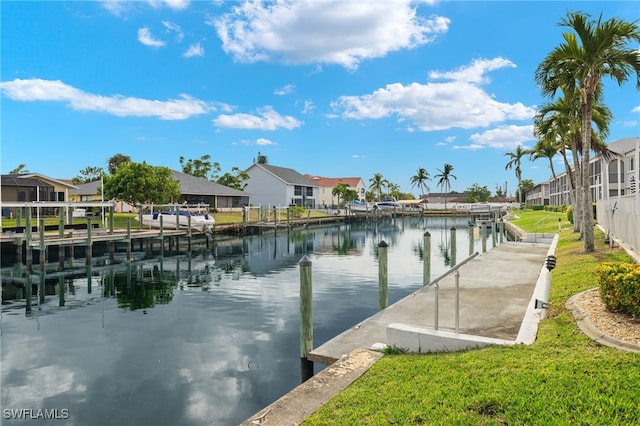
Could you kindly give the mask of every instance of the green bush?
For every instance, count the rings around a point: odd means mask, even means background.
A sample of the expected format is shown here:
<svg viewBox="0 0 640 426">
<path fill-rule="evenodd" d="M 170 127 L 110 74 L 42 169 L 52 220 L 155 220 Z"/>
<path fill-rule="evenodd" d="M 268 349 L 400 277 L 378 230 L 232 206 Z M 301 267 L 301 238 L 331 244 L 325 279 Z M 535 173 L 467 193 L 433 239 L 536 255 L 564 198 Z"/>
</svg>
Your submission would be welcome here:
<svg viewBox="0 0 640 426">
<path fill-rule="evenodd" d="M 569 206 L 567 209 L 566 214 L 567 212 L 567 218 L 569 222 L 573 224 L 574 223 L 573 216 L 573 211 L 572 206 Z"/>
<path fill-rule="evenodd" d="M 305 214 L 306 210 L 304 207 L 300 206 L 290 206 L 289 208 L 290 214 L 292 218 L 301 218 Z"/>
<path fill-rule="evenodd" d="M 607 309 L 611 311 L 625 313 L 630 315 L 634 318 L 640 318 L 640 265 L 632 263 L 616 262 L 604 262 L 599 265 L 596 271 L 598 276 L 598 286 L 601 298 Z"/>
</svg>

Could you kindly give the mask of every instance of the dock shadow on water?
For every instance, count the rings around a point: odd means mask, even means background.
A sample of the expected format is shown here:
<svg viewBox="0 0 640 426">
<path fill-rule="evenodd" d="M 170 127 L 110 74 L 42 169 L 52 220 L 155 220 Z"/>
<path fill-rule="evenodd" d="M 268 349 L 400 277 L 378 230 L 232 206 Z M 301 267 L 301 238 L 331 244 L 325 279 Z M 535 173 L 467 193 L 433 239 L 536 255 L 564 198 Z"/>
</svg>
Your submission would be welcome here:
<svg viewBox="0 0 640 426">
<path fill-rule="evenodd" d="M 378 247 L 382 240 L 388 245 L 386 296 L 389 305 L 423 286 L 424 256 L 429 255 L 431 278 L 446 272 L 451 262 L 451 236 L 454 227 L 458 261 L 488 243 L 470 233 L 467 218 L 437 218 L 419 217 L 293 230 L 240 239 L 216 238 L 210 248 L 188 252 L 136 253 L 130 262 L 122 252 L 116 252 L 115 260 L 95 254 L 89 266 L 81 259 L 68 259 L 62 268 L 56 261 L 31 270 L 20 264 L 2 264 L 1 365 L 3 425 L 57 424 L 72 425 L 236 425 L 283 395 L 300 383 L 300 261 L 304 255 L 313 262 L 313 342 L 316 347 L 380 310 Z M 424 232 L 430 233 L 432 243 L 424 247 Z M 324 367 L 315 364 L 316 373 Z"/>
</svg>

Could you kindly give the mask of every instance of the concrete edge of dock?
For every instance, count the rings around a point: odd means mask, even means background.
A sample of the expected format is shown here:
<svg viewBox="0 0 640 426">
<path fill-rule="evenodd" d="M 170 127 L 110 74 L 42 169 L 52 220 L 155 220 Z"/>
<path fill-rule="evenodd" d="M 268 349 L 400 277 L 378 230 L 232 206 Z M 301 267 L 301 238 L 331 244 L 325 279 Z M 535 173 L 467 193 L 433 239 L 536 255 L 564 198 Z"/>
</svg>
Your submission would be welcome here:
<svg viewBox="0 0 640 426">
<path fill-rule="evenodd" d="M 345 357 L 337 361 L 257 413 L 245 421 L 240 425 L 297 425 L 327 402 L 337 393 L 343 390 L 362 375 L 376 362 L 384 355 L 380 352 L 364 349 L 355 349 Z"/>
</svg>

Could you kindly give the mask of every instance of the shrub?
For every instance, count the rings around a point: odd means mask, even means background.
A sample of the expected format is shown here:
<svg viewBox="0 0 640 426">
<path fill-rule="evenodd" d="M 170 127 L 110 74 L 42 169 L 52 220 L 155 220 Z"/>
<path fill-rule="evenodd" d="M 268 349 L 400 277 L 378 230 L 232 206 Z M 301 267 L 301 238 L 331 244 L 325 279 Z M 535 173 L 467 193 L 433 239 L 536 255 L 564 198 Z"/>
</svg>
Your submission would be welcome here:
<svg viewBox="0 0 640 426">
<path fill-rule="evenodd" d="M 598 286 L 601 298 L 607 309 L 611 311 L 625 313 L 630 315 L 634 318 L 640 318 L 640 265 L 632 263 L 616 262 L 604 262 L 599 265 L 596 271 L 598 276 Z"/>
<path fill-rule="evenodd" d="M 296 218 L 302 218 L 306 210 L 304 207 L 300 206 L 290 206 L 289 209 L 291 217 Z"/>
<path fill-rule="evenodd" d="M 574 223 L 573 218 L 573 211 L 572 206 L 569 206 L 567 209 L 566 214 L 567 212 L 567 218 L 569 222 L 573 224 Z"/>
</svg>

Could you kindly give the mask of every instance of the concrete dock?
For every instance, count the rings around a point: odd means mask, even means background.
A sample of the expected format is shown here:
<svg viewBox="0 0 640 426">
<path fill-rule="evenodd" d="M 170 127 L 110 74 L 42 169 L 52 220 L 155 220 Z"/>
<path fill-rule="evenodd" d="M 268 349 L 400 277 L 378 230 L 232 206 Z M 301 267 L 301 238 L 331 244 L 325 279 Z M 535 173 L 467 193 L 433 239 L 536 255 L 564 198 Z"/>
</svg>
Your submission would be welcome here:
<svg viewBox="0 0 640 426">
<path fill-rule="evenodd" d="M 510 242 L 502 244 L 465 262 L 460 262 L 459 274 L 449 273 L 435 279 L 431 284 L 438 281 L 438 330 L 434 330 L 436 285 L 423 287 L 385 309 L 355 325 L 312 351 L 307 359 L 329 365 L 324 370 L 245 421 L 241 425 L 296 425 L 363 374 L 381 357 L 381 353 L 370 350 L 376 343 L 406 347 L 413 352 L 428 352 L 430 342 L 440 346 L 433 350 L 453 350 L 497 344 L 532 343 L 535 339 L 539 320 L 545 316 L 545 308 L 535 307 L 535 300 L 548 301 L 550 274 L 545 265 L 546 257 L 554 253 L 556 240 L 539 238 L 537 242 Z M 457 322 L 455 312 L 456 299 L 455 282 L 457 277 L 459 286 L 458 297 L 459 313 Z"/>
<path fill-rule="evenodd" d="M 438 281 L 438 330 L 440 335 L 448 333 L 478 336 L 498 341 L 516 341 L 541 272 L 545 267 L 545 260 L 550 247 L 549 240 L 535 243 L 507 242 L 481 254 L 459 266 L 459 304 L 458 329 L 456 333 L 455 296 L 456 273 L 450 273 Z M 430 285 L 420 289 L 358 324 L 354 325 L 339 335 L 313 350 L 308 357 L 312 361 L 329 365 L 357 349 L 370 349 L 375 343 L 392 344 L 388 339 L 388 329 L 390 325 L 399 324 L 425 329 L 434 330 L 436 285 Z"/>
</svg>

